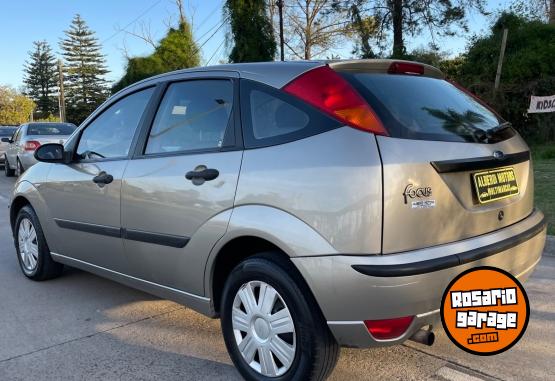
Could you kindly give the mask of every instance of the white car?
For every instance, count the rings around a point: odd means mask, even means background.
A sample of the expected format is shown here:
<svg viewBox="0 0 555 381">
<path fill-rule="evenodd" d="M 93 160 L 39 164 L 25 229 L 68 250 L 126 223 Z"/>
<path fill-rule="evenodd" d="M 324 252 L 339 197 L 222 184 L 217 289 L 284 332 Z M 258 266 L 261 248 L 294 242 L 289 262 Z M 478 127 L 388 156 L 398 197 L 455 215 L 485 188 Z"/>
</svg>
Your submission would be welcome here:
<svg viewBox="0 0 555 381">
<path fill-rule="evenodd" d="M 8 144 L 2 157 L 4 162 L 5 175 L 9 177 L 17 174 L 18 176 L 37 162 L 34 157 L 35 150 L 43 144 L 52 143 L 64 144 L 66 140 L 73 132 L 76 128 L 75 124 L 67 123 L 39 122 L 35 123 L 29 123 L 21 125 L 11 137 L 2 137 L 1 142 Z"/>
</svg>

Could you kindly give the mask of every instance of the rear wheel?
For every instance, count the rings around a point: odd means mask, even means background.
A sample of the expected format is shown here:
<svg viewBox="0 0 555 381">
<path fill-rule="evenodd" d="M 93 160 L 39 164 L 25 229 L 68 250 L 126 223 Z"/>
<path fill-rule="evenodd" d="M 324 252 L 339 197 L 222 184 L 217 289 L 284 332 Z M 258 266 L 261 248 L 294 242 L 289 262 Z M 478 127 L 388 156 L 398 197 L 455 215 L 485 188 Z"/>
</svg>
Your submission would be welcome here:
<svg viewBox="0 0 555 381">
<path fill-rule="evenodd" d="M 22 208 L 19 212 L 16 219 L 14 233 L 15 231 L 15 242 L 16 250 L 20 267 L 25 276 L 33 280 L 39 281 L 54 278 L 60 275 L 63 269 L 63 265 L 53 261 L 37 216 L 33 209 L 28 205 Z"/>
<path fill-rule="evenodd" d="M 335 366 L 339 353 L 339 348 L 328 327 L 309 289 L 291 264 L 272 258 L 277 256 L 269 254 L 252 257 L 239 264 L 231 273 L 224 287 L 221 314 L 223 334 L 230 357 L 241 374 L 247 380 L 323 380 L 327 378 Z"/>
<path fill-rule="evenodd" d="M 18 177 L 22 175 L 25 171 L 18 157 L 16 165 L 16 173 L 15 173 Z"/>
<path fill-rule="evenodd" d="M 8 156 L 4 156 L 4 169 L 5 175 L 6 177 L 10 177 L 14 176 L 15 172 L 14 170 L 10 168 L 9 163 L 7 157 Z"/>
</svg>

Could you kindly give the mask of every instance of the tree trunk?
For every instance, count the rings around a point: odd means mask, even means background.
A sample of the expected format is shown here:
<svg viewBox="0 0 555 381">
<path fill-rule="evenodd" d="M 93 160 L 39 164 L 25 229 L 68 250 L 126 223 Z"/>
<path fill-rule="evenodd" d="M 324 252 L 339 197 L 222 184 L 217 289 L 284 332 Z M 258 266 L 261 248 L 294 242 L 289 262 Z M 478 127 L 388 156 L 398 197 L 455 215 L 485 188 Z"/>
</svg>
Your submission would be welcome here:
<svg viewBox="0 0 555 381">
<path fill-rule="evenodd" d="M 312 38 L 311 33 L 311 29 L 312 25 L 311 24 L 309 15 L 310 15 L 309 3 L 311 2 L 307 1 L 306 0 L 305 7 L 306 27 L 305 36 L 306 40 L 304 52 L 304 59 L 306 60 L 310 60 L 311 58 Z"/>
<path fill-rule="evenodd" d="M 401 58 L 405 56 L 405 50 L 403 36 L 403 0 L 392 0 L 392 8 L 393 34 L 393 58 Z"/>
<path fill-rule="evenodd" d="M 550 14 L 549 23 L 553 25 L 555 25 L 555 0 L 551 0 L 550 5 Z"/>
</svg>

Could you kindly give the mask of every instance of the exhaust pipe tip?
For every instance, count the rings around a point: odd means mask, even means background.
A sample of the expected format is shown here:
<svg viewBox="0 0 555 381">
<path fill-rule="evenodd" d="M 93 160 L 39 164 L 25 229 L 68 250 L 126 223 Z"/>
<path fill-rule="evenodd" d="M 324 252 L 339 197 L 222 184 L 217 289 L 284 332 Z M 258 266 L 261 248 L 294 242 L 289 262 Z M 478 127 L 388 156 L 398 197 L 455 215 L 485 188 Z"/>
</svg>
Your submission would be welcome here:
<svg viewBox="0 0 555 381">
<path fill-rule="evenodd" d="M 435 340 L 435 335 L 432 331 L 428 330 L 421 329 L 411 336 L 409 340 L 422 344 L 429 346 L 432 346 Z"/>
</svg>

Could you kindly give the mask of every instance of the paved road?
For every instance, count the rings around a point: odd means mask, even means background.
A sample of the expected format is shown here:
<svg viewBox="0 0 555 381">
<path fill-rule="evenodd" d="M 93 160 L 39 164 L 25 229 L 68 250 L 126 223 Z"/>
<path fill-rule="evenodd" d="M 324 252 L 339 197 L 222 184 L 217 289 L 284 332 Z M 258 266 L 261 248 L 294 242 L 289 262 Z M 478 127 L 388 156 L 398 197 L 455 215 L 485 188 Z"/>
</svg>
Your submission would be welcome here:
<svg viewBox="0 0 555 381">
<path fill-rule="evenodd" d="M 7 219 L 7 198 L 14 181 L 1 176 L 0 181 L 0 380 L 240 380 L 239 376 L 230 362 L 220 334 L 219 321 L 206 318 L 172 302 L 161 300 L 110 281 L 73 269 L 67 269 L 63 277 L 52 281 L 38 283 L 26 280 L 18 268 Z M 440 332 L 433 348 L 412 343 L 390 348 L 366 350 L 343 349 L 339 363 L 331 379 L 336 380 L 540 380 L 555 379 L 555 301 L 553 297 L 555 282 L 555 257 L 544 256 L 540 266 L 526 286 L 531 302 L 531 318 L 527 333 L 521 341 L 507 353 L 492 357 L 473 356 L 459 350 Z"/>
</svg>

